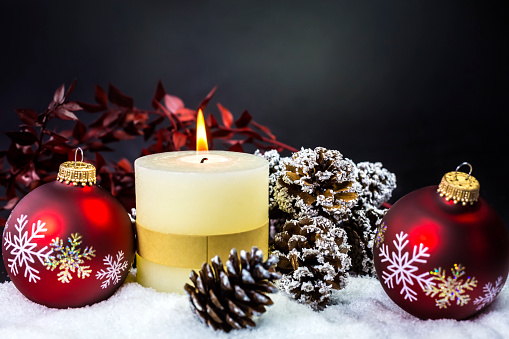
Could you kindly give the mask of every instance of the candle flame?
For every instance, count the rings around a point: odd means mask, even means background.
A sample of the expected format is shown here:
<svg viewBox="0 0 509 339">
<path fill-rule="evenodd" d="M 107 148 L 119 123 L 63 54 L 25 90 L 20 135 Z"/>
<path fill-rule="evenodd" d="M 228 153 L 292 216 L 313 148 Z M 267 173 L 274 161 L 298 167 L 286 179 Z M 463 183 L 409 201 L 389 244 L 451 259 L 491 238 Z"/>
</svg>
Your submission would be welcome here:
<svg viewBox="0 0 509 339">
<path fill-rule="evenodd" d="M 205 123 L 202 111 L 200 108 L 198 111 L 197 123 L 196 132 L 196 150 L 199 151 L 208 151 L 208 146 L 206 132 Z"/>
</svg>

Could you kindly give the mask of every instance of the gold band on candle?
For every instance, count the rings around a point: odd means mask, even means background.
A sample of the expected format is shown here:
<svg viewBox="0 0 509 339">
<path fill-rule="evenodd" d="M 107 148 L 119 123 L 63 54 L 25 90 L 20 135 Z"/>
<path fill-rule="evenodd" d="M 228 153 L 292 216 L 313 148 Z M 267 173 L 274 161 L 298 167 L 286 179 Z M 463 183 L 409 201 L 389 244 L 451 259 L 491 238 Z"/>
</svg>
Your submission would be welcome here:
<svg viewBox="0 0 509 339">
<path fill-rule="evenodd" d="M 137 223 L 138 254 L 146 260 L 155 263 L 167 266 L 200 268 L 203 263 L 208 261 L 217 254 L 224 261 L 228 259 L 231 248 L 236 248 L 240 253 L 240 250 L 250 250 L 252 246 L 256 246 L 263 251 L 265 255 L 268 251 L 268 238 L 269 228 L 267 223 L 257 228 L 247 231 L 231 234 L 211 235 L 207 236 L 203 235 L 199 236 L 174 234 L 163 233 L 151 230 L 144 227 Z"/>
</svg>

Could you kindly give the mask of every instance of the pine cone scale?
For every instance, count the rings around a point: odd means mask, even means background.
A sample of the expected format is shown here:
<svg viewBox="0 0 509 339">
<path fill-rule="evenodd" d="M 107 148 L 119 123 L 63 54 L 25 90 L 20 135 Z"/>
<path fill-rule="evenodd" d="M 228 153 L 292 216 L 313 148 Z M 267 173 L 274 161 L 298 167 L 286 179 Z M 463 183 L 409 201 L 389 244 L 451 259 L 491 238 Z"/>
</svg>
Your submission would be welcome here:
<svg viewBox="0 0 509 339">
<path fill-rule="evenodd" d="M 256 284 L 258 290 L 262 292 L 269 293 L 275 293 L 277 292 L 277 288 L 271 283 L 267 281 L 261 281 Z M 271 303 L 272 305 L 272 301 L 271 299 Z"/>
<path fill-rule="evenodd" d="M 269 305 L 273 303 L 272 300 L 263 294 L 255 292 L 251 294 L 251 299 L 260 304 L 267 305 Z"/>
<path fill-rule="evenodd" d="M 291 267 L 294 269 L 292 270 L 297 270 L 299 267 L 299 259 L 297 254 L 295 253 L 291 253 L 290 255 L 290 259 Z"/>
<path fill-rule="evenodd" d="M 334 197 L 336 200 L 351 201 L 356 200 L 358 195 L 356 194 L 358 193 L 346 192 L 337 192 L 339 193 L 335 193 Z"/>
<path fill-rule="evenodd" d="M 223 290 L 231 291 L 232 289 L 232 287 L 228 278 L 228 277 L 224 271 L 220 271 L 219 274 L 220 285 Z"/>
<path fill-rule="evenodd" d="M 240 287 L 236 285 L 234 289 L 235 291 L 235 299 L 247 303 L 251 301 L 244 290 Z"/>
<path fill-rule="evenodd" d="M 246 308 L 246 312 L 242 309 L 241 305 L 243 305 L 240 303 L 238 304 L 229 299 L 227 300 L 228 304 L 228 308 L 230 312 L 241 318 L 247 316 L 245 315 L 249 314 L 249 309 Z"/>
<path fill-rule="evenodd" d="M 213 319 L 215 323 L 219 324 L 223 323 L 223 322 L 221 318 L 208 303 L 206 306 L 206 311 L 209 316 Z"/>
<path fill-rule="evenodd" d="M 218 309 L 222 311 L 224 310 L 224 308 L 222 304 L 221 304 L 214 291 L 212 289 L 210 290 L 209 291 L 209 297 L 214 306 Z"/>
<path fill-rule="evenodd" d="M 195 289 L 193 288 L 189 285 L 186 286 L 190 286 L 189 287 L 185 289 L 185 290 L 190 297 L 191 299 L 192 304 L 193 304 L 195 309 L 201 312 L 205 311 L 205 309 L 196 295 Z"/>
<path fill-rule="evenodd" d="M 244 327 L 240 325 L 240 324 L 229 315 L 227 315 L 226 318 L 227 323 L 234 329 L 240 329 Z M 244 328 L 246 327 L 245 325 Z"/>
<path fill-rule="evenodd" d="M 242 269 L 241 274 L 241 281 L 245 284 L 255 284 L 255 281 L 253 277 L 250 272 L 246 269 Z"/>
</svg>

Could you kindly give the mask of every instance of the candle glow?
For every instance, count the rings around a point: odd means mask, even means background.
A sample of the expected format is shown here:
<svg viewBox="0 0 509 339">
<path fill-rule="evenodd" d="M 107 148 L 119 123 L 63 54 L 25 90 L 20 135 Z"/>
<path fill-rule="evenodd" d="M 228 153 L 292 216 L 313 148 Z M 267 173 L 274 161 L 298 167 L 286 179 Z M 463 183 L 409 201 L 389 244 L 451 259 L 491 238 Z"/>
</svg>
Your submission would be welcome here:
<svg viewBox="0 0 509 339">
<path fill-rule="evenodd" d="M 196 149 L 198 152 L 201 151 L 208 151 L 208 145 L 206 131 L 204 118 L 203 113 L 201 109 L 199 109 L 198 112 L 197 120 L 196 137 Z"/>
</svg>

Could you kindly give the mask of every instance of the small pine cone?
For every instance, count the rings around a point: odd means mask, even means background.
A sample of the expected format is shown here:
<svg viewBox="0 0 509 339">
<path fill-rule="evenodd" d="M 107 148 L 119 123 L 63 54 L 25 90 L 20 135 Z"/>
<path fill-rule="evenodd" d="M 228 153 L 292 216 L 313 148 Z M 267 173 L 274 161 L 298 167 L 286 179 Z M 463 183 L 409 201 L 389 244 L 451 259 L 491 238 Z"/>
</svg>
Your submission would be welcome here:
<svg viewBox="0 0 509 339">
<path fill-rule="evenodd" d="M 373 207 L 366 209 L 355 209 L 351 211 L 349 219 L 341 223 L 340 227 L 346 231 L 350 248 L 349 255 L 352 263 L 350 272 L 357 275 L 376 276 L 373 259 L 373 247 L 378 225 L 385 214 L 387 210 Z"/>
<path fill-rule="evenodd" d="M 347 254 L 349 247 L 346 241 L 346 231 L 336 228 L 330 220 L 324 217 L 308 217 L 298 220 L 289 220 L 284 226 L 281 232 L 276 235 L 273 254 L 280 258 L 276 269 L 283 274 L 278 286 L 282 290 L 301 303 L 308 304 L 315 310 L 320 310 L 326 307 L 330 300 L 332 289 L 342 289 L 346 284 L 347 272 L 350 267 L 350 259 Z"/>
<path fill-rule="evenodd" d="M 357 202 L 357 192 L 360 186 L 356 181 L 356 166 L 351 160 L 343 158 L 340 152 L 333 150 L 328 150 L 322 147 L 318 147 L 313 150 L 303 148 L 298 152 L 294 153 L 291 158 L 283 163 L 284 169 L 274 188 L 274 194 L 280 209 L 290 214 L 296 219 L 303 217 L 326 216 L 339 221 Z"/>
<path fill-rule="evenodd" d="M 219 256 L 215 256 L 211 261 L 212 267 L 205 262 L 199 272 L 191 271 L 190 278 L 194 286 L 187 284 L 183 287 L 190 298 L 191 308 L 201 321 L 215 329 L 220 329 L 226 332 L 230 330 L 257 326 L 251 318 L 261 315 L 266 311 L 265 306 L 272 305 L 273 301 L 265 293 L 276 293 L 277 289 L 270 280 L 280 279 L 280 274 L 273 271 L 278 260 L 276 256 L 271 256 L 264 263 L 262 251 L 253 246 L 250 253 L 242 250 L 239 259 L 236 249 L 232 249 L 228 260 L 225 265 L 227 272 L 225 272 L 223 264 Z"/>
<path fill-rule="evenodd" d="M 281 157 L 277 150 L 270 150 L 263 153 L 259 150 L 256 150 L 254 154 L 261 157 L 265 158 L 269 163 L 269 211 L 277 210 L 278 205 L 276 200 L 274 196 L 274 188 L 278 180 L 282 173 L 283 167 L 283 162 L 288 158 Z M 276 217 L 271 215 L 271 218 L 276 218 Z"/>
<path fill-rule="evenodd" d="M 378 162 L 374 163 L 368 162 L 362 162 L 357 164 L 358 171 L 357 174 L 357 181 L 361 184 L 362 188 L 359 193 L 359 205 L 368 206 L 373 206 L 379 208 L 382 204 L 390 199 L 393 191 L 396 187 L 396 176 L 383 167 L 382 163 Z"/>
</svg>

